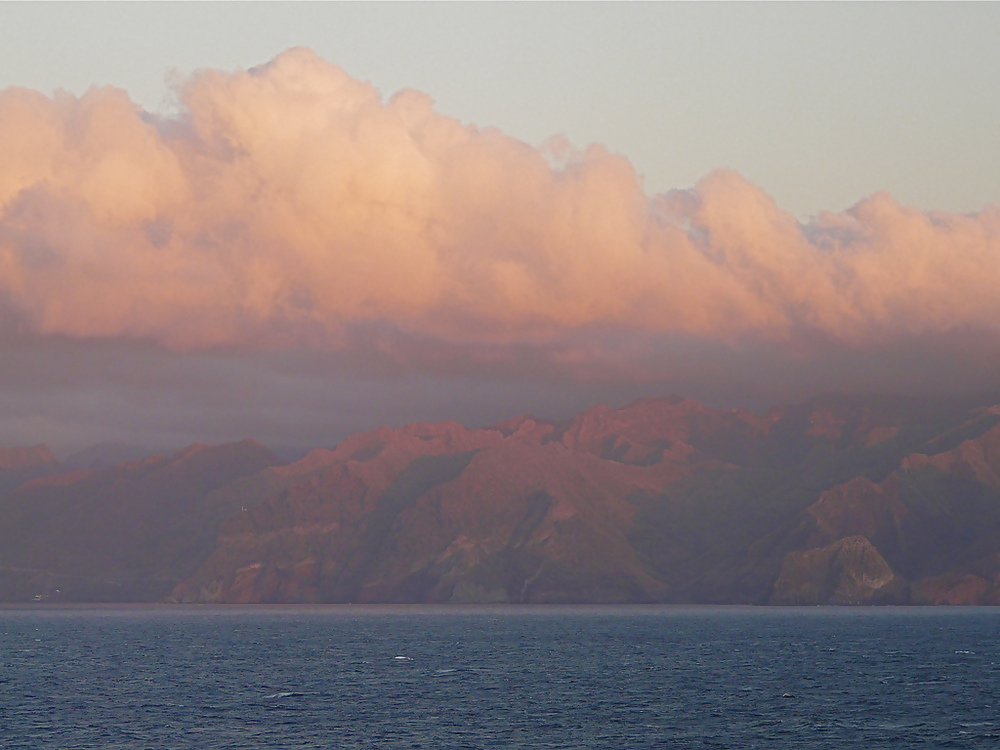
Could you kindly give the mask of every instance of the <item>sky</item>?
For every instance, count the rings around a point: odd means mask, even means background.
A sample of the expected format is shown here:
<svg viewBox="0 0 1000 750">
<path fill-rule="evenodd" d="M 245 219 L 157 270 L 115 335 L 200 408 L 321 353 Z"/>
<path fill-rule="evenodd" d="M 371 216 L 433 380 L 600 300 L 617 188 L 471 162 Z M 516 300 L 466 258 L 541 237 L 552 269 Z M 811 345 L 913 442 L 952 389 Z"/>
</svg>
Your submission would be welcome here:
<svg viewBox="0 0 1000 750">
<path fill-rule="evenodd" d="M 63 453 L 105 440 L 167 446 L 253 437 L 278 446 L 331 445 L 357 430 L 446 418 L 477 426 L 525 412 L 559 419 L 598 403 L 621 405 L 638 396 L 682 393 L 718 406 L 762 407 L 833 391 L 947 396 L 994 390 L 1000 374 L 1000 209 L 1000 6 L 992 3 L 622 3 L 322 4 L 321 3 L 0 3 L 0 446 L 47 443 Z"/>
</svg>

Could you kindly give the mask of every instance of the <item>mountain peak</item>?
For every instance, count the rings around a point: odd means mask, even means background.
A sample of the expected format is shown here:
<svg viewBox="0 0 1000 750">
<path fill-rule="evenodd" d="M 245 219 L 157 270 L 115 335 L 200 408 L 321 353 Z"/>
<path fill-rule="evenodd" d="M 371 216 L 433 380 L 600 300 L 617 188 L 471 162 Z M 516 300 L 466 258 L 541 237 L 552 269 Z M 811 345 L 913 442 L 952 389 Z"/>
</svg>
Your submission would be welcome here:
<svg viewBox="0 0 1000 750">
<path fill-rule="evenodd" d="M 477 430 L 452 422 L 383 427 L 353 436 L 287 464 L 253 439 L 213 446 L 196 443 L 169 455 L 75 473 L 54 461 L 45 446 L 2 451 L 5 462 L 28 468 L 0 468 L 0 600 L 22 600 L 60 589 L 65 599 L 249 601 L 602 602 L 631 601 L 802 603 L 1000 602 L 1000 409 L 855 398 L 819 399 L 754 415 L 746 410 L 709 408 L 691 398 L 641 398 L 619 409 L 602 404 L 558 424 L 525 414 Z"/>
</svg>

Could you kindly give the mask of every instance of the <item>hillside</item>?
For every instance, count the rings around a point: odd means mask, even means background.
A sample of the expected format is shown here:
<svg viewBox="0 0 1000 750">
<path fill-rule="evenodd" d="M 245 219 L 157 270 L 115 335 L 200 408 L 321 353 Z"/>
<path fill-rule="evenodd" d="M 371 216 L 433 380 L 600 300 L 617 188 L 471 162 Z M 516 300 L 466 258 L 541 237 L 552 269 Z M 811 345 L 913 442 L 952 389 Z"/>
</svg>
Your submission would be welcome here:
<svg viewBox="0 0 1000 750">
<path fill-rule="evenodd" d="M 475 430 L 450 422 L 378 428 L 286 464 L 252 440 L 216 447 L 201 446 L 105 468 L 65 470 L 34 448 L 34 476 L 6 490 L 0 501 L 0 600 L 13 601 L 351 602 L 728 602 L 786 604 L 851 603 L 1000 603 L 1000 408 L 990 405 L 830 397 L 758 413 L 708 408 L 690 399 L 641 399 L 619 410 L 600 406 L 560 423 L 524 416 Z"/>
</svg>

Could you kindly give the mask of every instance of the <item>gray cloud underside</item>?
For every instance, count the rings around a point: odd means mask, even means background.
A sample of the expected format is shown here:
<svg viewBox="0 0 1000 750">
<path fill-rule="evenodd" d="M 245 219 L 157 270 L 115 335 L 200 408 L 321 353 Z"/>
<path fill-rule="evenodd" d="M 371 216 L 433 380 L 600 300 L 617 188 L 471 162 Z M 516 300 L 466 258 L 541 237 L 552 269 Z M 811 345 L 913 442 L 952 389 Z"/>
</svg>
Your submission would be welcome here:
<svg viewBox="0 0 1000 750">
<path fill-rule="evenodd" d="M 327 443 L 356 428 L 440 416 L 483 422 L 528 409 L 551 414 L 643 393 L 678 391 L 717 402 L 786 400 L 829 389 L 958 394 L 992 388 L 1000 374 L 1000 212 L 994 206 L 974 215 L 916 211 L 881 193 L 802 225 L 736 172 L 718 171 L 692 188 L 648 197 L 628 160 L 595 146 L 577 150 L 557 137 L 541 148 L 438 114 L 426 94 L 406 90 L 389 98 L 301 48 L 250 72 L 200 72 L 177 88 L 182 113 L 170 121 L 149 116 L 115 88 L 94 89 L 79 98 L 15 89 L 0 92 L 0 387 L 0 442 L 52 431 L 75 443 L 106 415 L 103 440 L 147 432 L 160 438 L 270 436 L 275 440 Z"/>
</svg>

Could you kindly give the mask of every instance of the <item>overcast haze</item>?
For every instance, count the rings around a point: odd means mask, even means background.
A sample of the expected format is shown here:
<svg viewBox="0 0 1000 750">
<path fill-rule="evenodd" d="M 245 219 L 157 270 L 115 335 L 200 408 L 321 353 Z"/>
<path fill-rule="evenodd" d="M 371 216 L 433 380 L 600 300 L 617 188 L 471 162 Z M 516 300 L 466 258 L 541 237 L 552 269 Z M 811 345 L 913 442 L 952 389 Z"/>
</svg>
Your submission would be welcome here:
<svg viewBox="0 0 1000 750">
<path fill-rule="evenodd" d="M 720 405 L 759 406 L 834 391 L 947 395 L 994 390 L 1000 370 L 1000 50 L 1000 11 L 995 4 L 558 4 L 226 4 L 1 4 L 0 89 L 0 446 L 46 442 L 64 451 L 107 439 L 163 445 L 253 437 L 287 445 L 324 445 L 378 424 L 450 418 L 476 425 L 526 411 L 557 418 L 597 403 L 679 392 Z"/>
</svg>

